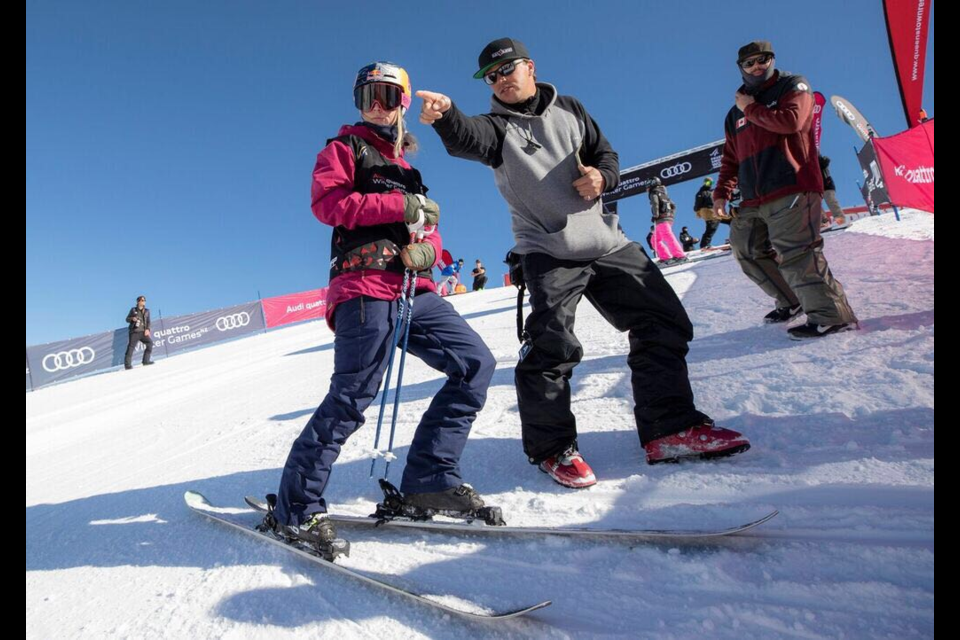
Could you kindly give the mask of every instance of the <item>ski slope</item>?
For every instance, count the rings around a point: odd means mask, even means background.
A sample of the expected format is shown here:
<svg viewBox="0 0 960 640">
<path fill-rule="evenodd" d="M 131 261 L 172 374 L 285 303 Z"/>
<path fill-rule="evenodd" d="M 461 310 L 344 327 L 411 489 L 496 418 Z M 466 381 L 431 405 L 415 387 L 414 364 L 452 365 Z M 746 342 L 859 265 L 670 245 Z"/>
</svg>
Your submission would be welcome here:
<svg viewBox="0 0 960 640">
<path fill-rule="evenodd" d="M 159 361 L 156 367 L 106 373 L 26 394 L 26 637 L 31 638 L 485 638 L 489 637 L 772 638 L 922 638 L 934 635 L 934 216 L 909 210 L 898 223 L 890 213 L 825 236 L 827 258 L 861 320 L 861 330 L 801 344 L 788 339 L 784 328 L 760 323 L 773 305 L 728 256 L 665 270 L 696 326 L 688 362 L 698 406 L 720 424 L 744 432 L 754 444 L 749 452 L 727 460 L 650 467 L 644 463 L 632 413 L 626 337 L 609 326 L 584 299 L 575 328 L 586 356 L 574 375 L 573 407 L 579 422 L 581 451 L 599 476 L 597 486 L 579 492 L 562 488 L 527 463 L 522 451 L 512 368 L 516 362 L 515 289 L 499 288 L 449 299 L 487 341 L 498 362 L 487 405 L 474 425 L 463 459 L 464 477 L 514 525 L 691 528 L 743 523 L 776 508 L 781 514 L 748 536 L 710 545 L 586 543 L 547 538 L 502 539 L 400 531 L 350 531 L 353 552 L 343 565 L 467 606 L 501 610 L 549 598 L 554 604 L 525 618 L 493 625 L 449 617 L 316 568 L 284 551 L 211 524 L 183 507 L 184 490 L 197 489 L 217 503 L 242 507 L 243 495 L 275 492 L 287 450 L 325 393 L 333 362 L 332 335 L 323 322 L 305 324 Z M 380 496 L 368 464 L 379 401 L 367 413 L 368 424 L 345 445 L 326 494 L 332 510 L 366 516 Z M 440 375 L 413 358 L 407 360 L 397 437 L 401 462 L 420 415 L 443 382 Z M 401 464 L 394 464 L 390 479 L 398 481 Z"/>
</svg>

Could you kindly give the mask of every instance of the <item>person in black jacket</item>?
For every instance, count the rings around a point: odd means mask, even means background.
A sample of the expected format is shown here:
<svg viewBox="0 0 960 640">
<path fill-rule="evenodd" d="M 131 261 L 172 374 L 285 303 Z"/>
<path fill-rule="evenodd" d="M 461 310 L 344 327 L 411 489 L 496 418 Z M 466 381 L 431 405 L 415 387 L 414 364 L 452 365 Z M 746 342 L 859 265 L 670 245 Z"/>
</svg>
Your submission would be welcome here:
<svg viewBox="0 0 960 640">
<path fill-rule="evenodd" d="M 691 236 L 687 227 L 683 225 L 679 238 L 685 252 L 692 251 L 695 245 L 698 241 L 698 239 Z"/>
<path fill-rule="evenodd" d="M 483 266 L 481 261 L 477 258 L 475 267 L 472 273 L 473 279 L 473 291 L 478 291 L 483 290 L 488 279 L 486 274 L 486 270 Z"/>
<path fill-rule="evenodd" d="M 142 365 L 153 365 L 151 358 L 153 346 L 150 311 L 145 305 L 146 299 L 142 295 L 137 298 L 136 306 L 132 307 L 125 320 L 129 325 L 129 338 L 123 367 L 128 370 L 133 368 L 132 357 L 136 346 L 140 343 L 146 344 L 142 361 Z"/>
</svg>

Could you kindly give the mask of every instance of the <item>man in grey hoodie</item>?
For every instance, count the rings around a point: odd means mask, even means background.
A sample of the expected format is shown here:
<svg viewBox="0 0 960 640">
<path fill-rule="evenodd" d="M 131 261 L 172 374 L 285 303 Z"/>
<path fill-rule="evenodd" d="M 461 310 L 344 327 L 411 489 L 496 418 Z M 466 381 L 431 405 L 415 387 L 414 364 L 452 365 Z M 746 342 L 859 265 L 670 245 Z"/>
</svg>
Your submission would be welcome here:
<svg viewBox="0 0 960 640">
<path fill-rule="evenodd" d="M 693 333 L 692 324 L 674 291 L 640 246 L 625 237 L 616 214 L 603 212 L 601 194 L 619 184 L 619 157 L 578 99 L 560 95 L 552 84 L 536 82 L 536 66 L 522 42 L 502 37 L 483 49 L 474 78 L 483 79 L 493 90 L 491 114 L 466 117 L 446 95 L 429 91 L 416 92 L 423 99 L 420 121 L 433 126 L 451 155 L 480 162 L 493 169 L 495 182 L 510 209 L 515 242 L 512 253 L 519 255 L 532 309 L 524 327 L 524 344 L 515 374 L 525 453 L 530 461 L 562 485 L 577 488 L 596 484 L 595 474 L 578 451 L 576 421 L 570 407 L 570 379 L 584 352 L 573 331 L 577 305 L 584 295 L 619 331 L 628 331 L 631 347 L 627 361 L 631 370 L 636 422 L 648 462 L 723 456 L 745 451 L 750 445 L 741 434 L 717 426 L 695 407 L 685 359 Z"/>
</svg>

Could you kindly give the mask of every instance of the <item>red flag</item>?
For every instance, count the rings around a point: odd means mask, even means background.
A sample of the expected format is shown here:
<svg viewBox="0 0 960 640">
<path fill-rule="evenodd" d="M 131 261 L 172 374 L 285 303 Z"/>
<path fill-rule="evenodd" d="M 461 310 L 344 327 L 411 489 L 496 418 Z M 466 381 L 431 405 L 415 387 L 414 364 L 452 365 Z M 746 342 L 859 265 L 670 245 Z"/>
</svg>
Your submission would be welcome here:
<svg viewBox="0 0 960 640">
<path fill-rule="evenodd" d="M 934 119 L 919 126 L 890 137 L 874 139 L 874 146 L 881 168 L 887 193 L 893 204 L 934 212 Z"/>
<path fill-rule="evenodd" d="M 886 21 L 890 47 L 908 127 L 913 128 L 922 123 L 922 93 L 924 78 L 929 19 L 932 8 L 932 0 L 884 0 L 884 13 Z"/>
</svg>

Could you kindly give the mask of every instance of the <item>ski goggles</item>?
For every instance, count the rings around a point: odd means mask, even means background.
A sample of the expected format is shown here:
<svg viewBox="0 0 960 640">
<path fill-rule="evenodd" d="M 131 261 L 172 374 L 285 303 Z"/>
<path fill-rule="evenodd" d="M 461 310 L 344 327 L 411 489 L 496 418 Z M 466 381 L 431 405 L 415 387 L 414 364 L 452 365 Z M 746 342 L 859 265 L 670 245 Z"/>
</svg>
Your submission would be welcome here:
<svg viewBox="0 0 960 640">
<path fill-rule="evenodd" d="M 758 64 L 764 65 L 770 62 L 774 58 L 773 54 L 766 53 L 760 56 L 753 57 L 745 60 L 740 63 L 742 69 L 747 70 L 752 68 Z"/>
<path fill-rule="evenodd" d="M 410 101 L 404 94 L 401 88 L 393 84 L 379 83 L 371 83 L 357 87 L 354 91 L 354 101 L 357 108 L 365 112 L 372 110 L 374 103 L 378 103 L 383 110 L 390 111 L 402 106 L 409 107 Z"/>
<path fill-rule="evenodd" d="M 483 78 L 486 84 L 491 86 L 495 84 L 499 77 L 508 77 L 515 71 L 517 64 L 523 62 L 523 59 L 519 59 L 510 61 L 504 64 L 497 69 L 484 75 Z"/>
</svg>

